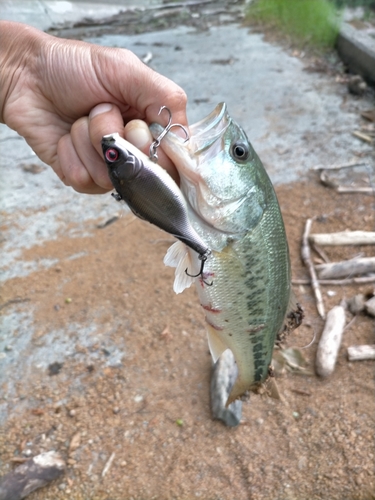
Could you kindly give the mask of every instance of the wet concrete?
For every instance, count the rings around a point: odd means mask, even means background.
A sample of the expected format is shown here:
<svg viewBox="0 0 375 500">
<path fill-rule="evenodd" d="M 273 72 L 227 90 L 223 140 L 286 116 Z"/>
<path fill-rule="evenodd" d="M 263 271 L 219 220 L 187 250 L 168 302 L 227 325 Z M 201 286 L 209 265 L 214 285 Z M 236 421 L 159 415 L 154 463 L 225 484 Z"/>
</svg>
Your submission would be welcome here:
<svg viewBox="0 0 375 500">
<path fill-rule="evenodd" d="M 267 43 L 262 36 L 236 24 L 200 31 L 187 27 L 132 36 L 112 35 L 86 39 L 93 43 L 130 48 L 141 58 L 148 52 L 152 53 L 151 67 L 171 78 L 184 88 L 189 97 L 188 114 L 190 122 L 199 120 L 211 111 L 219 101 L 226 101 L 232 116 L 243 126 L 271 177 L 274 183 L 288 183 L 306 176 L 313 165 L 345 162 L 355 155 L 364 155 L 367 172 L 372 172 L 373 165 L 368 154 L 372 147 L 354 137 L 351 133 L 361 125 L 359 112 L 373 106 L 371 94 L 360 99 L 348 94 L 346 86 L 337 82 L 330 74 L 308 72 L 303 58 L 297 57 L 279 46 Z M 110 195 L 96 196 L 81 195 L 62 185 L 51 169 L 40 162 L 22 138 L 2 124 L 0 128 L 1 172 L 2 255 L 0 280 L 4 281 L 55 265 L 56 260 L 24 261 L 22 251 L 63 235 L 71 237 L 94 234 L 98 221 L 105 221 L 122 210 Z M 0 381 L 14 377 L 21 372 L 26 376 L 31 365 L 44 367 L 47 350 L 51 359 L 56 352 L 60 362 L 72 352 L 77 342 L 83 345 L 88 332 L 88 325 L 67 325 L 66 331 L 51 331 L 49 340 L 41 350 L 31 346 L 33 309 L 26 303 L 21 314 L 8 306 L 2 317 L 0 340 Z M 32 23 L 41 18 L 35 6 L 45 13 L 46 2 L 30 2 L 30 10 L 19 11 L 19 19 Z M 22 165 L 32 163 L 45 167 L 39 174 L 25 172 Z M 50 19 L 43 27 L 57 19 L 51 17 L 50 8 L 54 2 L 48 2 Z M 14 340 L 14 332 L 18 332 L 16 341 L 8 351 L 7 346 Z M 96 9 L 104 8 L 108 11 L 113 7 L 99 5 Z M 66 332 L 75 330 L 76 334 L 70 337 Z M 55 2 L 57 8 L 68 2 Z M 65 14 L 56 12 L 57 17 Z"/>
</svg>

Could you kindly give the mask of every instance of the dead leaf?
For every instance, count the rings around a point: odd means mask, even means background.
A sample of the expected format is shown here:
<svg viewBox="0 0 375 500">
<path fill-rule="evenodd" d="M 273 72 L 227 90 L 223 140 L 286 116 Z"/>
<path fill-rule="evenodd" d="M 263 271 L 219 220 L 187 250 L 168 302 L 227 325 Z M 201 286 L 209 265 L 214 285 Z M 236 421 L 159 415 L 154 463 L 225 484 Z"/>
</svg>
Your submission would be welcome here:
<svg viewBox="0 0 375 500">
<path fill-rule="evenodd" d="M 294 373 L 304 375 L 314 375 L 313 371 L 307 368 L 307 363 L 300 349 L 293 347 L 289 347 L 291 348 L 282 349 L 278 351 L 275 351 L 273 359 L 274 364 L 274 368 L 277 374 L 277 370 L 275 366 L 275 357 L 277 362 L 280 368 L 281 365 L 281 372 L 282 374 L 285 368 Z"/>
<path fill-rule="evenodd" d="M 169 341 L 173 338 L 173 336 L 170 331 L 169 329 L 169 325 L 168 324 L 160 334 L 160 339 L 164 340 Z"/>
<path fill-rule="evenodd" d="M 44 410 L 40 409 L 39 409 L 35 408 L 37 409 L 32 409 L 31 412 L 31 414 L 38 416 L 42 415 L 44 414 Z"/>
</svg>

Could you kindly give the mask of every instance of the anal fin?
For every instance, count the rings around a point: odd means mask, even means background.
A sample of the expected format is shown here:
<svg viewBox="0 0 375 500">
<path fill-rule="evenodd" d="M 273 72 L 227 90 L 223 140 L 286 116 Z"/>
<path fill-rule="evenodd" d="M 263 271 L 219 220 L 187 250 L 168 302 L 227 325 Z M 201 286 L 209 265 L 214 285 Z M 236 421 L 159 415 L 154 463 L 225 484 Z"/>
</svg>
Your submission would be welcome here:
<svg viewBox="0 0 375 500">
<path fill-rule="evenodd" d="M 217 333 L 217 331 L 209 324 L 207 324 L 207 330 L 208 342 L 212 358 L 215 364 L 217 360 L 221 355 L 224 351 L 228 349 L 228 347 L 221 339 Z"/>
</svg>

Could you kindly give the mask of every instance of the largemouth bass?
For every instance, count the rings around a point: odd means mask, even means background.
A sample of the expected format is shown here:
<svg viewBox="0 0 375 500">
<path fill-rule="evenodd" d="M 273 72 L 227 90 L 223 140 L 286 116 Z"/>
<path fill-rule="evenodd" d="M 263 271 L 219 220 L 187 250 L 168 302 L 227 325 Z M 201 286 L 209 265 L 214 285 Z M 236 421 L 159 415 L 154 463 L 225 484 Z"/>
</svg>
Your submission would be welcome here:
<svg viewBox="0 0 375 500">
<path fill-rule="evenodd" d="M 193 228 L 211 252 L 205 263 L 203 275 L 197 278 L 189 276 L 185 271 L 189 268 L 190 274 L 198 273 L 201 265 L 196 252 L 178 240 L 168 251 L 164 261 L 166 265 L 176 267 L 174 289 L 177 294 L 195 282 L 201 305 L 204 309 L 210 350 L 215 362 L 226 349 L 231 349 L 237 364 L 238 376 L 227 400 L 227 406 L 249 390 L 257 391 L 269 376 L 273 350 L 277 336 L 282 330 L 288 316 L 292 300 L 290 258 L 283 220 L 272 184 L 262 164 L 241 127 L 231 119 L 225 103 L 220 103 L 209 116 L 189 128 L 191 138 L 185 142 L 170 131 L 163 140 L 162 147 L 174 163 L 179 173 L 181 182 L 180 188 L 186 201 L 189 219 Z M 153 136 L 158 137 L 163 129 L 159 124 L 151 124 L 150 129 Z"/>
</svg>

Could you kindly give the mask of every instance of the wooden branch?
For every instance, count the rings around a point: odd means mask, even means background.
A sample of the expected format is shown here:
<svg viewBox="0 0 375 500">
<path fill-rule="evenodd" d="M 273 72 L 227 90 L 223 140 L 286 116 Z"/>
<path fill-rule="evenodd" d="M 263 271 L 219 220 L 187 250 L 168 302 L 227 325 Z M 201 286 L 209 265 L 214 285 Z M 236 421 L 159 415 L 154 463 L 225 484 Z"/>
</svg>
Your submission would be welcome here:
<svg viewBox="0 0 375 500">
<path fill-rule="evenodd" d="M 29 459 L 24 463 L 11 472 L 5 475 L 0 481 L 0 500 L 21 500 L 37 489 L 41 488 L 62 475 L 64 472 L 66 464 L 59 453 L 54 451 L 50 451 L 41 454 Z"/>
<path fill-rule="evenodd" d="M 321 377 L 327 377 L 333 373 L 336 363 L 344 329 L 346 319 L 345 316 L 345 307 L 343 302 L 340 305 L 336 306 L 328 312 L 326 321 L 322 335 L 318 344 L 316 359 L 316 373 Z"/>
<path fill-rule="evenodd" d="M 313 289 L 316 300 L 317 309 L 320 315 L 324 320 L 325 316 L 324 305 L 321 292 L 314 267 L 311 260 L 311 252 L 308 239 L 312 223 L 312 219 L 307 219 L 304 232 L 302 239 L 302 243 L 301 254 L 303 260 L 308 270 L 311 277 L 311 285 Z"/>
<path fill-rule="evenodd" d="M 375 245 L 375 232 L 363 231 L 344 231 L 340 232 L 325 234 L 311 234 L 309 237 L 309 241 L 314 243 L 314 244 L 326 246 L 345 245 Z"/>
<path fill-rule="evenodd" d="M 320 286 L 339 286 L 357 284 L 366 284 L 375 282 L 375 276 L 371 276 L 367 277 L 358 277 L 350 278 L 339 280 L 318 280 Z M 292 285 L 311 285 L 311 280 L 307 279 L 292 279 Z"/>
<path fill-rule="evenodd" d="M 315 266 L 318 273 L 320 279 L 344 278 L 349 276 L 372 273 L 375 272 L 375 257 L 362 257 L 364 258 L 352 259 L 345 261 L 328 263 L 320 264 Z"/>
<path fill-rule="evenodd" d="M 354 345 L 347 348 L 348 355 L 348 360 L 351 361 L 372 360 L 375 359 L 375 345 Z"/>
</svg>

